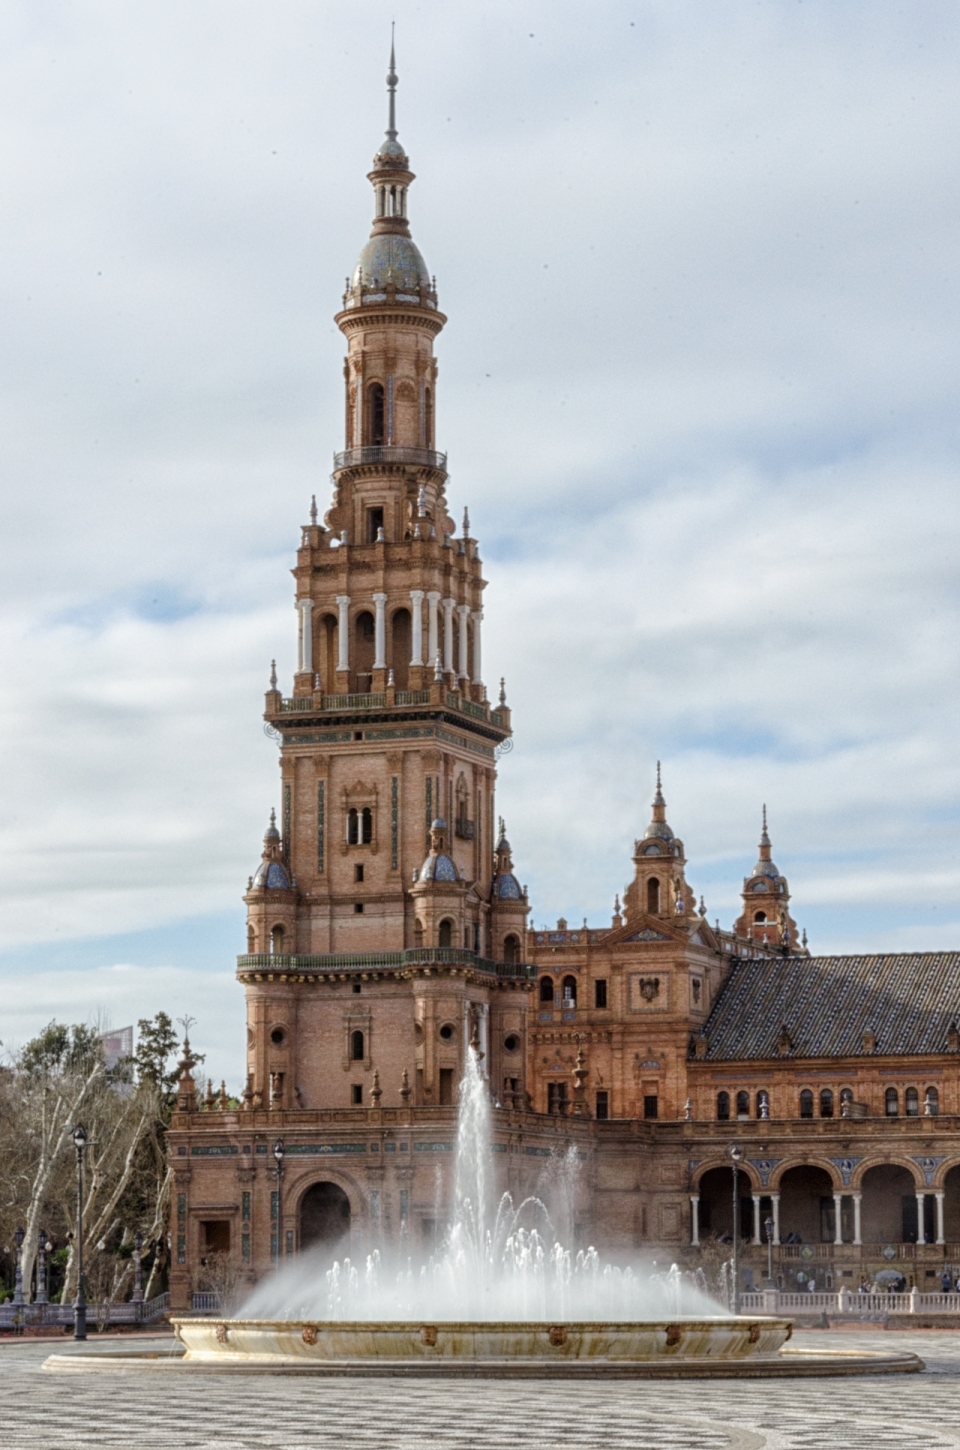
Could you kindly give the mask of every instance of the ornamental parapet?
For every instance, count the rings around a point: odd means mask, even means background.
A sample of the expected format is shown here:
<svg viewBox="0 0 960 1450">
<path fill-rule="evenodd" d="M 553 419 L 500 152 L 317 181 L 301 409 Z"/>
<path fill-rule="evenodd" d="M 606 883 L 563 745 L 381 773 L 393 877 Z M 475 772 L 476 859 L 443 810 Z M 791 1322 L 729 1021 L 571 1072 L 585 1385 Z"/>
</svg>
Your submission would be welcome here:
<svg viewBox="0 0 960 1450">
<path fill-rule="evenodd" d="M 447 454 L 426 448 L 395 445 L 365 445 L 350 448 L 334 454 L 334 472 L 356 466 L 386 464 L 396 464 L 426 467 L 446 473 Z"/>
</svg>

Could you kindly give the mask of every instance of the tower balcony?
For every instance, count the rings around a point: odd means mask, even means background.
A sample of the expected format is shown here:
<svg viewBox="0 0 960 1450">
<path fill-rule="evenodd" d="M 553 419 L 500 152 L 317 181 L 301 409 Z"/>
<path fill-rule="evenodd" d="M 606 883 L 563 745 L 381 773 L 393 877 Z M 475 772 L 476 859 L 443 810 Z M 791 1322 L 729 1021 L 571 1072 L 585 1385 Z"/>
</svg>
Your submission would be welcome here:
<svg viewBox="0 0 960 1450">
<path fill-rule="evenodd" d="M 536 968 L 529 963 L 500 961 L 485 958 L 468 949 L 416 947 L 412 949 L 366 953 L 300 954 L 262 953 L 240 955 L 237 959 L 237 974 L 274 975 L 307 979 L 342 973 L 394 973 L 412 968 L 451 967 L 469 968 L 494 977 L 528 980 L 535 976 Z"/>
<path fill-rule="evenodd" d="M 431 449 L 396 445 L 366 445 L 350 448 L 334 454 L 334 471 L 361 465 L 394 464 L 421 466 L 446 472 L 447 455 Z"/>
</svg>

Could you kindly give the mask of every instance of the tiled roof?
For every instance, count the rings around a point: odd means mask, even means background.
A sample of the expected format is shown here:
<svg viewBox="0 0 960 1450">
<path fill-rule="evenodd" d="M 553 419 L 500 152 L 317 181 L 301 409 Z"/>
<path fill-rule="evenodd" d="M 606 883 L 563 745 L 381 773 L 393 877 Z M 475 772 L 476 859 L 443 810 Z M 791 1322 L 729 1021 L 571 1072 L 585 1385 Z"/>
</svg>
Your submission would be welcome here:
<svg viewBox="0 0 960 1450">
<path fill-rule="evenodd" d="M 917 1054 L 946 1052 L 949 1026 L 960 1018 L 960 952 L 930 953 L 896 955 L 770 958 L 739 960 L 722 989 L 705 1028 L 708 1061 L 857 1056 L 867 1055 L 862 1037 L 869 1030 L 876 1035 L 876 1054 Z M 783 1026 L 790 1036 L 790 1052 L 777 1052 Z"/>
</svg>

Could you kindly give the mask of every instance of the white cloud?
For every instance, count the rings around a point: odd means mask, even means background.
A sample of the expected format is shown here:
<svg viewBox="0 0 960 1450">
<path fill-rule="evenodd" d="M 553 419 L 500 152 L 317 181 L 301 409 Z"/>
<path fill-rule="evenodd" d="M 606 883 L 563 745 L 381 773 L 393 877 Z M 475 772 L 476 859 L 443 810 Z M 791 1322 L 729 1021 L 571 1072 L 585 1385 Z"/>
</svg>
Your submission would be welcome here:
<svg viewBox="0 0 960 1450">
<path fill-rule="evenodd" d="M 369 224 L 366 169 L 383 124 L 383 59 L 390 18 L 398 16 L 401 134 L 414 159 L 413 226 L 451 320 L 441 340 L 440 444 L 450 449 L 454 514 L 466 500 L 488 564 L 485 658 L 492 677 L 507 674 L 518 748 L 502 767 L 501 806 L 539 917 L 606 913 L 628 876 L 631 842 L 646 823 L 654 758 L 664 757 L 669 810 L 712 909 L 730 914 L 755 848 L 760 801 L 769 801 L 777 860 L 793 881 L 798 915 L 820 913 L 826 935 L 813 945 L 940 942 L 960 913 L 957 756 L 957 251 L 960 18 L 954 6 L 649 3 L 489 5 L 288 4 L 269 15 L 248 0 L 125 5 L 103 0 L 83 8 L 11 6 L 0 19 L 0 416 L 3 420 L 0 733 L 5 769 L 0 923 L 7 946 L 136 931 L 235 906 L 276 793 L 275 752 L 262 737 L 258 713 L 271 655 L 289 679 L 293 644 L 290 563 L 311 492 L 325 503 L 330 452 L 341 442 L 341 340 L 330 318 Z M 108 967 L 35 975 L 38 1014 L 65 1016 L 104 990 Z M 190 996 L 175 968 L 128 966 L 129 1002 L 152 979 Z M 239 1003 L 227 960 L 209 964 L 218 989 Z"/>
</svg>

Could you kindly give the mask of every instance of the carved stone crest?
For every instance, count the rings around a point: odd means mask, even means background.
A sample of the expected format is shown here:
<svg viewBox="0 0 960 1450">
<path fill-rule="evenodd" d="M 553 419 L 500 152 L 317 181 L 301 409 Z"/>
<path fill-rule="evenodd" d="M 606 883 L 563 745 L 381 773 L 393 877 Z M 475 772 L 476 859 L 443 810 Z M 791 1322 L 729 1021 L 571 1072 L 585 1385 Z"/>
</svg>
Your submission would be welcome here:
<svg viewBox="0 0 960 1450">
<path fill-rule="evenodd" d="M 654 1001 L 659 994 L 660 988 L 660 981 L 659 977 L 641 977 L 638 983 L 638 987 L 641 997 L 648 1003 Z"/>
<path fill-rule="evenodd" d="M 226 1344 L 228 1340 L 229 1334 L 228 1326 L 223 1323 L 217 1323 L 215 1331 L 215 1335 L 218 1342 L 222 1345 Z"/>
<path fill-rule="evenodd" d="M 420 1332 L 420 1337 L 421 1343 L 430 1346 L 435 1346 L 437 1342 L 438 1332 L 436 1326 L 432 1325 L 422 1325 Z"/>
<path fill-rule="evenodd" d="M 565 1326 L 552 1326 L 549 1330 L 549 1342 L 551 1346 L 558 1347 L 565 1345 L 567 1338 L 567 1331 Z"/>
<path fill-rule="evenodd" d="M 308 1345 L 313 1345 L 317 1343 L 318 1334 L 317 1327 L 311 1324 L 307 1324 L 302 1327 L 301 1336 L 304 1343 Z"/>
</svg>

